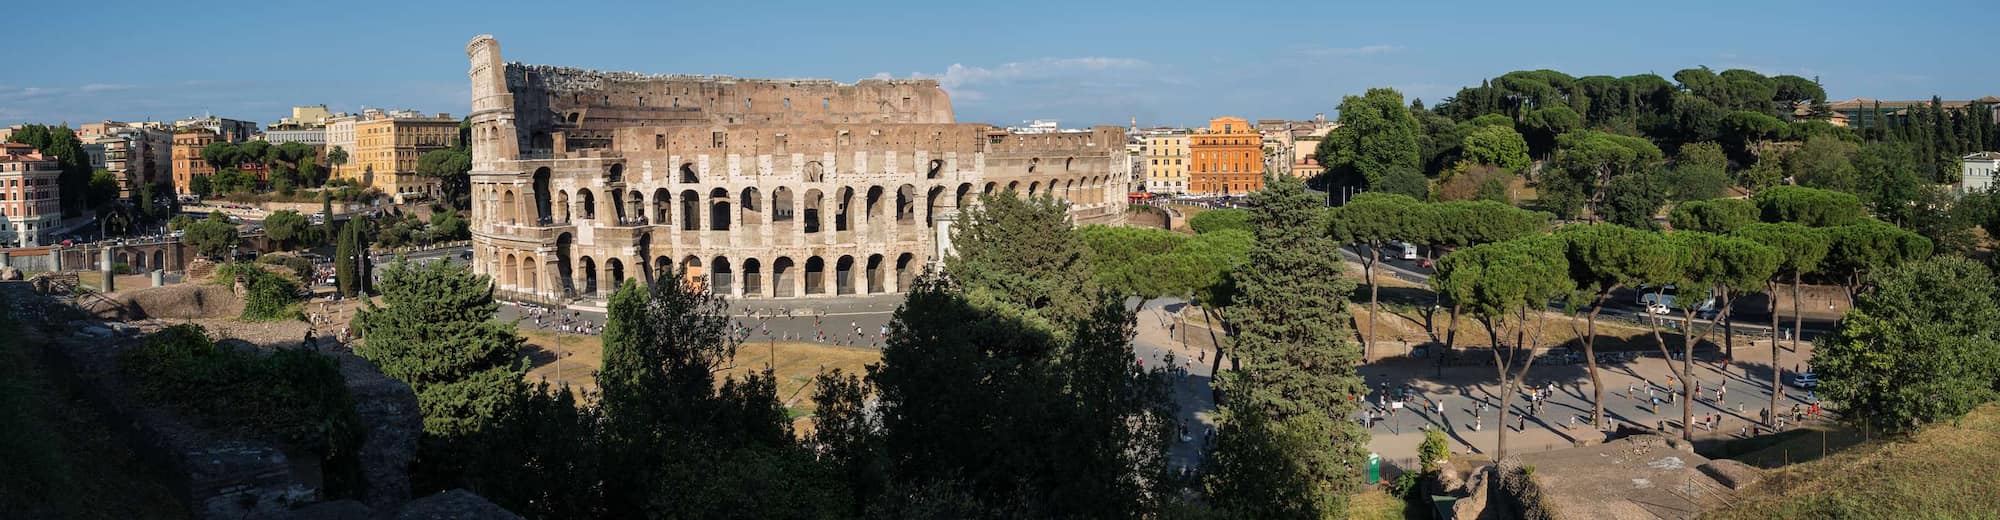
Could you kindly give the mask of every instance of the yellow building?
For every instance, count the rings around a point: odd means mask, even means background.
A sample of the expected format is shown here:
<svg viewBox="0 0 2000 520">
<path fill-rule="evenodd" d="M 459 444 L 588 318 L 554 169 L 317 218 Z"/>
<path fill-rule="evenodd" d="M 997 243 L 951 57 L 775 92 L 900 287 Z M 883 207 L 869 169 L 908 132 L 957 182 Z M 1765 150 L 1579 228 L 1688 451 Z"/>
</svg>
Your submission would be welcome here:
<svg viewBox="0 0 2000 520">
<path fill-rule="evenodd" d="M 1262 190 L 1264 183 L 1264 156 L 1262 136 L 1246 119 L 1235 117 L 1219 117 L 1211 120 L 1208 128 L 1191 136 L 1189 145 L 1191 157 L 1189 173 L 1192 193 L 1203 195 L 1239 195 Z"/>
<path fill-rule="evenodd" d="M 1159 194 L 1180 194 L 1189 192 L 1189 134 L 1177 131 L 1149 134 L 1141 137 L 1145 144 L 1145 172 L 1144 187 L 1147 192 Z"/>
<path fill-rule="evenodd" d="M 402 198 L 436 196 L 438 187 L 436 181 L 416 175 L 418 160 L 424 153 L 454 147 L 459 137 L 459 120 L 444 114 L 428 117 L 406 112 L 398 113 L 393 112 L 378 118 L 354 123 L 354 148 L 349 152 L 349 163 L 340 168 L 339 177 L 379 189 L 385 193 Z"/>
</svg>

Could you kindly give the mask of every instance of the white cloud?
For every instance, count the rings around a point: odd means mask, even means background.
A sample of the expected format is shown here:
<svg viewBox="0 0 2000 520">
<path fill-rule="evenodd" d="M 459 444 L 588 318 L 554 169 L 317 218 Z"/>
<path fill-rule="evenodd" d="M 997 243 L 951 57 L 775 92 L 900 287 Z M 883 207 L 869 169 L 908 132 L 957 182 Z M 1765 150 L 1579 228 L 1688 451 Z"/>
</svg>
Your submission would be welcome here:
<svg viewBox="0 0 2000 520">
<path fill-rule="evenodd" d="M 1029 61 L 1004 63 L 993 67 L 971 66 L 956 62 L 940 73 L 912 72 L 909 77 L 915 79 L 933 79 L 954 96 L 955 100 L 974 101 L 985 99 L 986 95 L 975 87 L 1021 82 L 1046 81 L 1079 83 L 1100 75 L 1144 68 L 1149 63 L 1138 59 L 1107 57 L 1073 57 L 1069 58 L 1042 58 Z M 874 75 L 878 79 L 890 79 L 891 75 L 885 72 Z"/>
<path fill-rule="evenodd" d="M 1318 47 L 1303 49 L 1301 53 L 1309 56 L 1322 57 L 1341 57 L 1362 56 L 1384 54 L 1399 51 L 1401 47 L 1388 44 L 1373 44 L 1354 47 Z"/>
</svg>

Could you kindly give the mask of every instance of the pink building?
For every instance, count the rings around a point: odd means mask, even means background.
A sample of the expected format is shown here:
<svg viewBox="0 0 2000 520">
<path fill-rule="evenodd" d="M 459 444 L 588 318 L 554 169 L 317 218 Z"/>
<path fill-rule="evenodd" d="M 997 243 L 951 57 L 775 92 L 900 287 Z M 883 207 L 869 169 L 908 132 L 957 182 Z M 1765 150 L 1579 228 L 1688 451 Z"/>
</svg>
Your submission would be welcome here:
<svg viewBox="0 0 2000 520">
<path fill-rule="evenodd" d="M 61 225 L 61 215 L 58 180 L 60 169 L 56 159 L 45 157 L 31 146 L 15 143 L 0 144 L 0 247 L 29 247 L 43 245 L 47 233 Z"/>
</svg>

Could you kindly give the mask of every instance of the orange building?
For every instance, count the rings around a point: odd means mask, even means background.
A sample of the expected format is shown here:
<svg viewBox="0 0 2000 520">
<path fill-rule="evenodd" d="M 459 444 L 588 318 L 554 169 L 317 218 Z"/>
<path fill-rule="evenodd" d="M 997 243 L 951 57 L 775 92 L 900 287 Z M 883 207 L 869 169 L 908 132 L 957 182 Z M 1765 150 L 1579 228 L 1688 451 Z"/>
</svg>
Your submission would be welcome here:
<svg viewBox="0 0 2000 520">
<path fill-rule="evenodd" d="M 1244 194 L 1260 190 L 1264 187 L 1264 158 L 1261 135 L 1246 119 L 1235 117 L 1220 117 L 1211 120 L 1208 128 L 1191 135 L 1189 147 L 1191 158 L 1189 173 L 1192 194 L 1203 195 Z"/>
<path fill-rule="evenodd" d="M 186 195 L 193 194 L 191 180 L 196 177 L 214 175 L 215 169 L 201 157 L 202 149 L 217 141 L 217 135 L 203 128 L 178 130 L 174 135 L 171 151 L 173 185 L 177 194 Z"/>
</svg>

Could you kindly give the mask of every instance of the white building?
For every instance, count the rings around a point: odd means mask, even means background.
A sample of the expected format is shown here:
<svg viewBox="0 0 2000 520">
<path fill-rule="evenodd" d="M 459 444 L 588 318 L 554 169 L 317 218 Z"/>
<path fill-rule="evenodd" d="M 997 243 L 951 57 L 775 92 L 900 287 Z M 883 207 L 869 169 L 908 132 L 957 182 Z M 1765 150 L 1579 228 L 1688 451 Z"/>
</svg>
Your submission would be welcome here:
<svg viewBox="0 0 2000 520">
<path fill-rule="evenodd" d="M 2000 169 L 2000 152 L 1976 152 L 1962 157 L 1962 173 L 1960 185 L 1960 193 L 1971 193 L 1992 190 L 1996 171 Z"/>
</svg>

